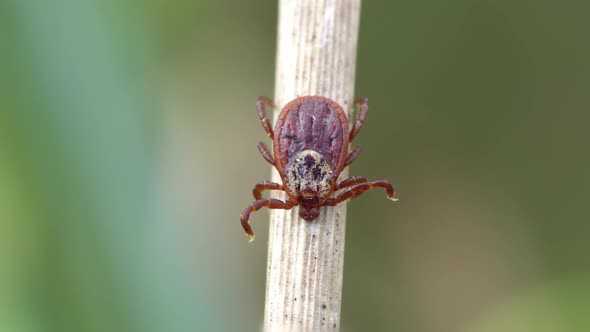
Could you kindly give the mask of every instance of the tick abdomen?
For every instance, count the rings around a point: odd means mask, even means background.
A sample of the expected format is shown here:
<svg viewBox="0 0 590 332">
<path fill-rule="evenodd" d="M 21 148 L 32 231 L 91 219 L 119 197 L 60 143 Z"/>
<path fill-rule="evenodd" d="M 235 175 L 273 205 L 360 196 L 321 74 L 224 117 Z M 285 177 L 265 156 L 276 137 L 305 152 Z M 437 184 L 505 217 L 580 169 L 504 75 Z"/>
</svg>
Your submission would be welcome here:
<svg viewBox="0 0 590 332">
<path fill-rule="evenodd" d="M 305 150 L 312 150 L 321 154 L 336 173 L 341 171 L 348 149 L 348 122 L 344 111 L 334 102 L 320 96 L 312 96 L 298 98 L 285 106 L 277 122 L 274 141 L 276 148 L 275 155 L 279 156 L 279 163 L 282 168 L 299 153 Z"/>
<path fill-rule="evenodd" d="M 334 173 L 329 164 L 321 154 L 314 150 L 308 149 L 297 153 L 289 162 L 286 166 L 285 171 L 285 185 L 290 193 L 297 198 L 298 194 L 305 195 L 317 195 L 322 200 L 330 195 L 333 186 L 334 178 Z"/>
</svg>

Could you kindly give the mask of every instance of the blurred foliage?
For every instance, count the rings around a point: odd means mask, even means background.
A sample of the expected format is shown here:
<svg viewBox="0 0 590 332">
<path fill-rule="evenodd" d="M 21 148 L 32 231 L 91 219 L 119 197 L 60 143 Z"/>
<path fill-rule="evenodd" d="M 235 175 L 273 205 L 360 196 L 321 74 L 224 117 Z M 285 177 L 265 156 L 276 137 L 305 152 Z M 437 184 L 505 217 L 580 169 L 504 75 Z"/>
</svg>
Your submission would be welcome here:
<svg viewBox="0 0 590 332">
<path fill-rule="evenodd" d="M 259 240 L 248 247 L 238 224 L 238 214 L 249 202 L 251 185 L 269 176 L 268 168 L 256 152 L 256 141 L 265 139 L 254 108 L 257 95 L 272 95 L 276 30 L 276 3 L 265 1 L 53 1 L 49 2 L 8 0 L 0 5 L 0 331 L 254 331 L 260 327 L 263 309 L 265 262 L 265 211 L 255 217 Z M 391 206 L 378 192 L 365 195 L 350 203 L 343 303 L 344 330 L 398 331 L 588 331 L 590 213 L 584 204 L 590 193 L 588 138 L 590 77 L 587 3 L 504 1 L 492 2 L 454 1 L 364 1 L 357 67 L 357 95 L 369 97 L 371 113 L 357 143 L 366 149 L 350 172 L 372 178 L 387 178 L 396 184 L 402 202 Z"/>
</svg>

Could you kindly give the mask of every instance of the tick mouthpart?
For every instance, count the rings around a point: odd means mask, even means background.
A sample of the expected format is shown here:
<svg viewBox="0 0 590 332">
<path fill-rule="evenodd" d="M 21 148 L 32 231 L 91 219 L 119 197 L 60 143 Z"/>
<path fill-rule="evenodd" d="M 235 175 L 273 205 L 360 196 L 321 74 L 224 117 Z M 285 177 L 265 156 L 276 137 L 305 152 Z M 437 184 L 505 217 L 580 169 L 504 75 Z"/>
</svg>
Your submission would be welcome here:
<svg viewBox="0 0 590 332">
<path fill-rule="evenodd" d="M 299 216 L 305 220 L 307 221 L 311 221 L 317 219 L 319 216 L 320 212 L 318 207 L 316 207 L 308 209 L 304 207 L 300 206 Z"/>
</svg>

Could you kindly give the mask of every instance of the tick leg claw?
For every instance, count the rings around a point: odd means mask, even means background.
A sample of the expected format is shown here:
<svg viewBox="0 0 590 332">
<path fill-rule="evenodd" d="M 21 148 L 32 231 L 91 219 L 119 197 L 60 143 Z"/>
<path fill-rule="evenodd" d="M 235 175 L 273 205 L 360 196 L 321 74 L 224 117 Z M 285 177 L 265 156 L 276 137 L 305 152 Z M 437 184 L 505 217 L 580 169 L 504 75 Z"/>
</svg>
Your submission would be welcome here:
<svg viewBox="0 0 590 332">
<path fill-rule="evenodd" d="M 247 233 L 245 234 L 249 239 L 248 243 L 250 243 L 254 241 L 255 237 L 254 235 L 251 235 Z"/>
</svg>

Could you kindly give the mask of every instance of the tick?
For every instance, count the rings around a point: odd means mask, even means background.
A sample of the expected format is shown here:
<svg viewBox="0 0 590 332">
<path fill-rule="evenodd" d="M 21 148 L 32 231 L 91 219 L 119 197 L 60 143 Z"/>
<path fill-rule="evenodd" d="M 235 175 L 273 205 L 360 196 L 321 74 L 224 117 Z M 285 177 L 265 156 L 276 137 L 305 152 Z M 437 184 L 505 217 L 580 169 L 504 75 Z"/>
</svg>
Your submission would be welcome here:
<svg viewBox="0 0 590 332">
<path fill-rule="evenodd" d="M 348 199 L 356 197 L 370 189 L 378 187 L 386 189 L 388 199 L 395 201 L 393 187 L 387 180 L 369 181 L 364 177 L 356 176 L 337 182 L 340 172 L 355 160 L 361 152 L 361 148 L 357 147 L 349 153 L 349 144 L 356 137 L 363 125 L 368 112 L 367 98 L 356 100 L 353 105 L 358 107 L 357 119 L 350 131 L 345 111 L 335 102 L 322 96 L 305 96 L 296 98 L 284 106 L 273 129 L 266 113 L 266 108 L 275 108 L 271 100 L 265 97 L 260 97 L 257 103 L 258 113 L 262 124 L 269 137 L 273 140 L 273 154 L 262 141 L 258 145 L 258 149 L 265 160 L 276 168 L 282 180 L 282 184 L 265 181 L 256 184 L 253 190 L 253 195 L 256 201 L 243 211 L 240 222 L 251 242 L 255 238 L 249 223 L 250 214 L 264 207 L 271 209 L 290 209 L 299 205 L 299 216 L 309 222 L 319 217 L 321 206 L 334 206 Z M 263 190 L 278 190 L 286 192 L 288 198 L 284 201 L 271 198 L 262 198 Z"/>
</svg>

